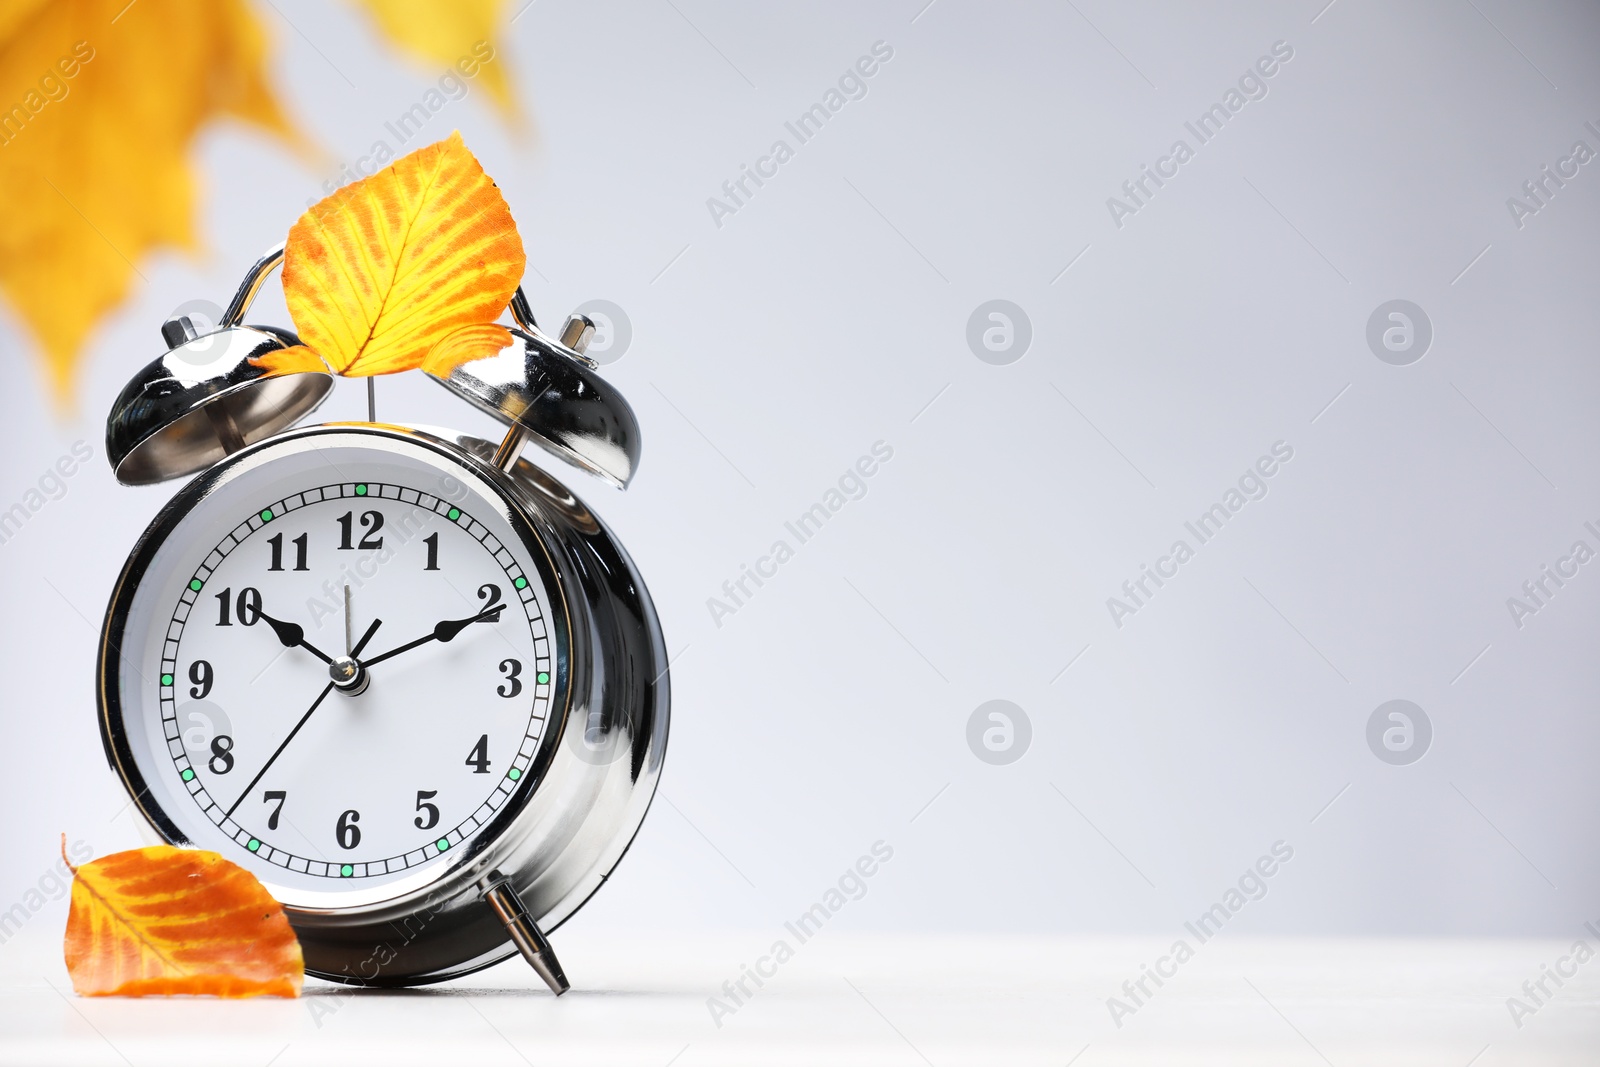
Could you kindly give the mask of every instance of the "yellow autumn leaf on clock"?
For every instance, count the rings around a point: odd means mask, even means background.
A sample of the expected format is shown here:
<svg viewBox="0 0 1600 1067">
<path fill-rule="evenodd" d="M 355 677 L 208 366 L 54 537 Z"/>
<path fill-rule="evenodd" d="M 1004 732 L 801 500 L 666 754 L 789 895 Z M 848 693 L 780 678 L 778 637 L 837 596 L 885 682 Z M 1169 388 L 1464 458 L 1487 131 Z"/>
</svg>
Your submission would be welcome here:
<svg viewBox="0 0 1600 1067">
<path fill-rule="evenodd" d="M 201 127 L 218 116 L 234 116 L 262 127 L 293 144 L 302 144 L 280 111 L 262 73 L 267 42 L 253 12 L 240 0 L 5 0 L 0 3 L 0 201 L 6 213 L 0 232 L 0 291 L 43 348 L 49 383 L 59 406 L 69 402 L 84 341 L 103 314 L 121 302 L 148 251 L 163 246 L 197 250 L 194 220 L 198 186 L 187 162 L 191 143 Z"/>
<path fill-rule="evenodd" d="M 507 203 L 456 132 L 448 138 L 403 157 L 382 171 L 344 187 L 309 209 L 290 230 L 282 276 L 285 299 L 303 346 L 273 354 L 268 361 L 275 370 L 316 369 L 318 357 L 336 372 L 350 377 L 389 374 L 419 367 L 438 343 L 459 334 L 430 368 L 494 353 L 512 341 L 509 332 L 492 324 L 504 311 L 521 280 L 527 259 Z"/>
</svg>

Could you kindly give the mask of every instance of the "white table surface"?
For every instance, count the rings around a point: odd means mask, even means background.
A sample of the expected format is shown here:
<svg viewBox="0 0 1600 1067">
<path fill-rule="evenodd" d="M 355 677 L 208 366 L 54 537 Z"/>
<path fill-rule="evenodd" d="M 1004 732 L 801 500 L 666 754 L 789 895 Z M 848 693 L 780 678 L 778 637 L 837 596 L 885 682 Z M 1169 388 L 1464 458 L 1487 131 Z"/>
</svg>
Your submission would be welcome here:
<svg viewBox="0 0 1600 1067">
<path fill-rule="evenodd" d="M 1268 939 L 1218 936 L 1118 1029 L 1105 1003 L 1172 939 L 866 936 L 826 929 L 799 950 L 758 993 L 717 1027 L 706 999 L 764 952 L 781 930 L 737 935 L 617 938 L 562 931 L 556 942 L 575 989 L 557 1002 L 518 960 L 451 984 L 412 991 L 354 993 L 309 980 L 301 1000 L 89 999 L 73 996 L 61 961 L 57 931 L 37 921 L 0 948 L 0 1064 L 274 1064 L 591 1064 L 690 1067 L 714 1064 L 938 1065 L 1009 1063 L 1101 1067 L 1114 1064 L 1429 1065 L 1433 1067 L 1600 1064 L 1600 960 L 1591 960 L 1519 1028 L 1505 1002 L 1570 948 L 1572 941 Z"/>
</svg>

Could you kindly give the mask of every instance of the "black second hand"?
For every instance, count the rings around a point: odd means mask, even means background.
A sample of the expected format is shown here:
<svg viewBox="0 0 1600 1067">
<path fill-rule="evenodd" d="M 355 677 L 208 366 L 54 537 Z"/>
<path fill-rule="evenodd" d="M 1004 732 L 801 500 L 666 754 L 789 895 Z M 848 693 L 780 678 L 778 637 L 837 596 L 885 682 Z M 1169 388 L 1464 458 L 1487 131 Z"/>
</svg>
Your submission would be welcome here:
<svg viewBox="0 0 1600 1067">
<path fill-rule="evenodd" d="M 234 803 L 225 811 L 225 818 L 230 818 L 239 805 L 246 799 L 257 784 L 332 690 L 334 686 L 331 680 L 283 741 L 241 793 Z M 358 654 L 375 634 L 382 621 L 376 618 L 352 651 L 352 655 Z"/>
<path fill-rule="evenodd" d="M 334 684 L 330 681 L 273 754 L 230 807 L 225 812 L 225 817 L 230 817 L 237 808 L 249 794 L 282 752 L 334 688 Z"/>
</svg>

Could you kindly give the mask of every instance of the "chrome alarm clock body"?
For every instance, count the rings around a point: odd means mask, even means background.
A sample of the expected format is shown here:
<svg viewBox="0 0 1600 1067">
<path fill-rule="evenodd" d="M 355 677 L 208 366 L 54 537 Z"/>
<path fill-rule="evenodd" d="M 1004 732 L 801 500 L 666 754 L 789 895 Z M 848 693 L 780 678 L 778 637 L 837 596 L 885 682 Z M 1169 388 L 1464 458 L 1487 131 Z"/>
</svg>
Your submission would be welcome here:
<svg viewBox="0 0 1600 1067">
<path fill-rule="evenodd" d="M 100 647 L 98 701 L 106 754 L 147 822 L 167 843 L 212 849 L 255 873 L 284 907 L 301 940 L 308 974 L 363 985 L 412 985 L 464 975 L 520 952 L 558 994 L 568 983 L 547 937 L 607 879 L 633 840 L 654 794 L 669 731 L 669 682 L 663 632 L 639 571 L 610 531 L 571 489 L 518 454 L 525 440 L 624 487 L 638 465 L 638 430 L 630 408 L 581 355 L 589 324 L 571 320 L 560 341 L 540 334 L 519 291 L 511 309 L 521 328 L 502 354 L 461 366 L 440 384 L 511 427 L 498 444 L 445 429 L 371 422 L 289 428 L 322 400 L 332 381 L 321 374 L 274 374 L 256 360 L 295 339 L 285 331 L 237 324 L 277 251 L 255 266 L 217 331 L 203 334 L 184 320 L 162 330 L 173 349 L 130 382 L 107 424 L 108 455 L 122 480 L 137 484 L 200 471 L 162 510 L 137 543 L 110 599 Z"/>
</svg>

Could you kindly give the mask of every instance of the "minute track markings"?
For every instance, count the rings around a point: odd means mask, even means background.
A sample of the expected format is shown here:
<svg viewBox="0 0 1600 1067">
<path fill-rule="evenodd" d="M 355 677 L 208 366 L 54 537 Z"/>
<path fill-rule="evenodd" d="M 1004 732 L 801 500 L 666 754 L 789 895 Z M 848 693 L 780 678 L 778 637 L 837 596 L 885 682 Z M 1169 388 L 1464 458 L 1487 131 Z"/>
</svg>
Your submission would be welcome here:
<svg viewBox="0 0 1600 1067">
<path fill-rule="evenodd" d="M 514 735 L 499 734 L 502 755 L 497 758 L 496 785 L 454 828 L 437 827 L 431 841 L 398 855 L 366 861 L 318 861 L 271 846 L 270 840 L 233 822 L 234 811 L 252 812 L 246 802 L 269 770 L 264 764 L 255 781 L 226 809 L 211 799 L 204 776 L 197 776 L 180 741 L 176 715 L 179 694 L 174 686 L 164 687 L 158 698 L 167 746 L 187 791 L 210 822 L 254 857 L 308 877 L 337 879 L 391 874 L 419 866 L 447 851 L 457 850 L 500 812 L 522 783 L 532 786 L 532 767 L 546 739 L 546 726 L 557 687 L 553 683 L 556 634 L 547 626 L 540 600 L 549 597 L 549 582 L 536 582 L 511 549 L 519 539 L 498 536 L 461 507 L 427 493 L 398 485 L 348 480 L 312 488 L 250 511 L 247 519 L 228 531 L 185 581 L 159 653 L 162 674 L 177 674 L 184 655 L 180 647 L 189 622 L 199 625 L 207 616 L 193 613 L 232 553 L 270 524 L 276 533 L 302 509 L 332 502 L 400 505 L 418 508 L 467 533 L 493 561 L 515 595 L 465 618 L 446 620 L 423 638 L 382 654 L 383 660 L 431 641 L 449 641 L 474 622 L 500 622 L 506 607 L 520 606 L 528 624 L 527 638 L 533 647 L 522 649 L 532 674 L 542 679 L 520 703 L 517 714 L 526 716 Z M 288 620 L 262 615 L 285 653 L 294 646 L 325 662 L 326 654 L 306 641 L 305 629 Z M 313 712 L 308 711 L 280 747 L 280 752 Z M 515 633 L 493 628 L 502 641 L 513 641 Z M 241 582 L 230 567 L 226 577 L 236 588 Z M 539 560 L 540 546 L 530 542 L 526 547 Z M 368 494 L 355 493 L 356 484 L 368 489 Z M 328 698 L 319 694 L 318 707 Z"/>
</svg>

